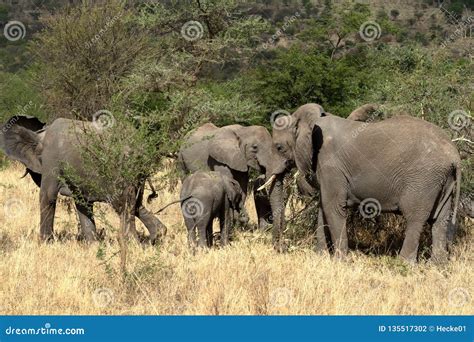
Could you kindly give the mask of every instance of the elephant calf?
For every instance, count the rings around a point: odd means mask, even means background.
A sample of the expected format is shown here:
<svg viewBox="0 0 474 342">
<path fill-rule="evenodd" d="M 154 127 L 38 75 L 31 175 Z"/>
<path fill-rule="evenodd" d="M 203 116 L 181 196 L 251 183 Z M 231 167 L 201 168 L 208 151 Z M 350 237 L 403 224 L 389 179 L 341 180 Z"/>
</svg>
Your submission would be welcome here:
<svg viewBox="0 0 474 342">
<path fill-rule="evenodd" d="M 211 247 L 213 242 L 212 227 L 213 220 L 217 218 L 219 219 L 221 235 L 221 245 L 227 245 L 229 241 L 229 233 L 234 220 L 233 214 L 235 209 L 239 211 L 243 208 L 243 191 L 238 182 L 231 178 L 220 173 L 212 171 L 199 171 L 190 175 L 184 180 L 180 196 L 181 200 L 181 207 L 188 233 L 188 240 L 191 247 Z"/>
</svg>

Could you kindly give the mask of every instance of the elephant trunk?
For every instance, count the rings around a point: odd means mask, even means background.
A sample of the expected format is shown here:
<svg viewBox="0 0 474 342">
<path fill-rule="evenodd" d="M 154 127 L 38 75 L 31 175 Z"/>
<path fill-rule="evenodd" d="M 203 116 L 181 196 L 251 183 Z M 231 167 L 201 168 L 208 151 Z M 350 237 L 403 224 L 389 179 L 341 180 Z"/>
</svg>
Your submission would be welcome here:
<svg viewBox="0 0 474 342">
<path fill-rule="evenodd" d="M 283 233 L 285 226 L 285 201 L 283 187 L 283 182 L 284 174 L 275 175 L 275 179 L 273 185 L 270 190 L 270 203 L 272 212 L 273 220 L 273 245 L 275 249 L 279 252 L 283 252 L 285 250 L 283 242 Z"/>
</svg>

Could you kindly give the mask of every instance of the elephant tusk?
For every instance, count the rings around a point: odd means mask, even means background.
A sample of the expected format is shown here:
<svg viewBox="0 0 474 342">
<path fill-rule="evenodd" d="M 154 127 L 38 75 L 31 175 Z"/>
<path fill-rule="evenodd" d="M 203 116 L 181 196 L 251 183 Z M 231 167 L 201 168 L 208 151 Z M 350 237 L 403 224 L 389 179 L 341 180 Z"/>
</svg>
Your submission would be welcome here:
<svg viewBox="0 0 474 342">
<path fill-rule="evenodd" d="M 264 184 L 257 189 L 257 191 L 260 191 L 270 186 L 271 186 L 274 181 L 276 177 L 276 175 L 272 175 Z"/>
</svg>

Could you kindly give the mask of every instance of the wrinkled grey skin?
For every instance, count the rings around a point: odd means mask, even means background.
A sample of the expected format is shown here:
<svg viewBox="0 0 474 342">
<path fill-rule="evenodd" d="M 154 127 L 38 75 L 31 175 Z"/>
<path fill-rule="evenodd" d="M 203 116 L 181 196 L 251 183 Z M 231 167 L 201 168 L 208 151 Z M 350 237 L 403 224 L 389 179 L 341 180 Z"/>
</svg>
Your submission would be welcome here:
<svg viewBox="0 0 474 342">
<path fill-rule="evenodd" d="M 9 122 L 16 122 L 12 125 L 5 124 L 0 132 L 0 148 L 11 158 L 23 163 L 35 182 L 40 188 L 40 207 L 41 211 L 40 226 L 40 237 L 44 240 L 53 239 L 53 227 L 57 196 L 59 194 L 76 198 L 81 197 L 80 201 L 75 201 L 77 211 L 83 236 L 86 240 L 91 241 L 97 238 L 96 228 L 93 215 L 93 202 L 110 202 L 116 211 L 120 212 L 124 197 L 130 195 L 123 189 L 110 188 L 110 184 L 104 185 L 108 192 L 98 194 L 91 190 L 75 184 L 66 184 L 60 180 L 64 174 L 64 167 L 72 167 L 81 178 L 86 179 L 93 176 L 83 168 L 83 162 L 80 152 L 80 147 L 85 143 L 80 141 L 85 131 L 100 134 L 99 130 L 91 123 L 76 120 L 58 119 L 42 130 L 36 131 L 23 127 L 20 121 L 16 121 L 12 118 Z M 150 235 L 150 241 L 154 242 L 160 234 L 165 235 L 166 227 L 142 205 L 144 185 L 134 190 L 136 202 L 133 206 L 133 214 L 141 220 L 149 231 Z M 132 233 L 136 233 L 133 229 Z"/>
<path fill-rule="evenodd" d="M 328 226 L 336 253 L 342 255 L 347 254 L 348 246 L 346 226 L 347 208 L 359 206 L 363 200 L 375 199 L 380 203 L 381 211 L 403 214 L 407 221 L 407 229 L 400 256 L 411 262 L 416 262 L 419 239 L 423 226 L 426 222 L 431 223 L 433 240 L 432 257 L 436 260 L 444 260 L 447 256 L 447 244 L 454 225 L 459 197 L 461 177 L 459 153 L 447 135 L 438 127 L 425 121 L 407 116 L 399 116 L 375 123 L 363 123 L 325 114 L 321 106 L 314 104 L 308 104 L 301 107 L 291 115 L 290 124 L 283 129 L 273 131 L 273 141 L 281 156 L 290 162 L 294 162 L 311 186 L 319 186 L 321 198 L 317 233 L 319 250 L 326 250 L 327 246 L 324 236 L 324 226 Z"/>
<path fill-rule="evenodd" d="M 284 201 L 282 187 L 283 174 L 286 167 L 285 162 L 276 152 L 273 146 L 271 136 L 266 128 L 259 126 L 252 126 L 246 127 L 238 125 L 230 125 L 219 128 L 209 122 L 197 129 L 187 137 L 180 150 L 178 158 L 181 169 L 187 174 L 202 170 L 213 170 L 236 180 L 240 185 L 244 193 L 243 202 L 246 198 L 249 179 L 249 171 L 253 169 L 263 174 L 254 184 L 254 190 L 265 180 L 263 176 L 267 178 L 274 173 L 282 174 L 269 191 L 269 200 L 259 192 L 255 197 L 258 220 L 261 228 L 273 220 L 273 226 L 274 238 L 282 229 L 284 211 L 281 207 Z"/>
<path fill-rule="evenodd" d="M 181 206 L 185 223 L 188 230 L 188 239 L 190 247 L 211 247 L 213 243 L 212 225 L 215 218 L 219 219 L 221 235 L 221 245 L 224 246 L 229 243 L 229 237 L 233 222 L 233 211 L 243 208 L 243 192 L 238 182 L 233 179 L 218 172 L 208 171 L 199 171 L 187 176 L 183 182 L 180 198 L 182 199 Z"/>
</svg>

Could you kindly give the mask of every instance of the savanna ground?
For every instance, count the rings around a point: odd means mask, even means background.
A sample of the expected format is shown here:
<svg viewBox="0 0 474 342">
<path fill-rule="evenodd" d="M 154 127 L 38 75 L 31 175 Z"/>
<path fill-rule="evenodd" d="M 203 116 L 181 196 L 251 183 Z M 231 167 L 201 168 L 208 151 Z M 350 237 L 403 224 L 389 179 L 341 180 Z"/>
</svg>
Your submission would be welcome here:
<svg viewBox="0 0 474 342">
<path fill-rule="evenodd" d="M 105 219 L 97 219 L 98 229 L 105 229 L 107 236 L 102 243 L 84 244 L 76 241 L 77 220 L 70 204 L 63 197 L 58 203 L 55 226 L 58 241 L 48 244 L 38 243 L 39 210 L 38 190 L 30 179 L 20 179 L 24 168 L 15 164 L 0 172 L 0 207 L 0 314 L 114 314 L 118 315 L 155 314 L 175 315 L 206 314 L 397 314 L 410 315 L 415 314 L 466 315 L 473 314 L 474 276 L 474 236 L 470 232 L 457 243 L 448 263 L 439 267 L 424 261 L 414 266 L 408 266 L 395 258 L 387 256 L 368 256 L 354 250 L 344 262 L 316 254 L 309 248 L 294 248 L 287 254 L 278 254 L 272 249 L 270 233 L 254 232 L 239 232 L 231 246 L 193 254 L 187 249 L 185 229 L 178 204 L 159 214 L 169 233 L 161 245 L 145 248 L 133 241 L 128 242 L 128 258 L 126 275 L 121 270 L 117 238 L 118 217 L 106 206 L 95 207 L 98 212 L 105 211 Z M 177 192 L 162 195 L 149 206 L 155 211 L 177 197 Z"/>
</svg>

